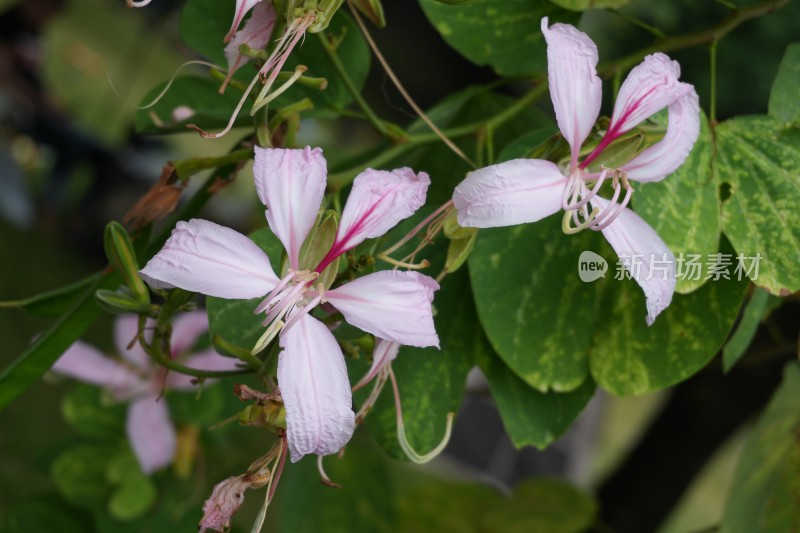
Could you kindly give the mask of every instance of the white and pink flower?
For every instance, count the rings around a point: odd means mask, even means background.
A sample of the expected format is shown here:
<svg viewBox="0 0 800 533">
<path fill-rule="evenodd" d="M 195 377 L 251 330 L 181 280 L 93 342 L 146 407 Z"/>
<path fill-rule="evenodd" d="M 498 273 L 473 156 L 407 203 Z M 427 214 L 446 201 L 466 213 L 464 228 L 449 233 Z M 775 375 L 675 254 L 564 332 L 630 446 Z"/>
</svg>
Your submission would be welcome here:
<svg viewBox="0 0 800 533">
<path fill-rule="evenodd" d="M 567 24 L 558 24 L 548 27 L 548 19 L 544 18 L 541 25 L 547 44 L 550 92 L 559 128 L 571 149 L 571 159 L 564 169 L 547 160 L 518 159 L 482 168 L 472 173 L 456 188 L 453 197 L 460 225 L 470 227 L 497 227 L 537 221 L 564 209 L 564 232 L 571 233 L 587 228 L 602 232 L 617 253 L 655 258 L 668 267 L 666 275 L 653 275 L 646 261 L 637 272 L 630 272 L 644 291 L 647 301 L 647 323 L 652 324 L 658 314 L 670 304 L 675 287 L 675 259 L 668 247 L 648 224 L 627 207 L 633 191 L 628 180 L 651 182 L 662 180 L 683 164 L 698 137 L 700 124 L 698 98 L 693 86 L 679 81 L 680 66 L 661 52 L 651 55 L 631 71 L 619 91 L 609 125 L 600 143 L 580 162 L 580 148 L 597 120 L 601 104 L 601 82 L 596 73 L 598 58 L 596 46 L 586 34 Z M 668 127 L 663 138 L 634 157 L 618 169 L 604 169 L 593 173 L 587 168 L 613 141 L 665 107 L 668 111 Z M 610 201 L 597 195 L 608 176 L 612 177 L 613 193 Z"/>
<path fill-rule="evenodd" d="M 329 290 L 314 281 L 338 257 L 367 239 L 378 237 L 423 205 L 430 180 L 427 175 L 404 167 L 390 172 L 367 169 L 355 179 L 331 249 L 314 269 L 300 266 L 300 249 L 315 223 L 326 186 L 327 165 L 320 149 L 256 149 L 254 171 L 257 194 L 266 207 L 267 224 L 287 249 L 288 271 L 281 279 L 275 273 L 266 254 L 248 238 L 228 228 L 202 220 L 180 222 L 161 251 L 141 271 L 142 278 L 156 288 L 176 287 L 222 298 L 237 299 L 264 298 L 254 311 L 265 314 L 265 332 L 253 351 L 258 352 L 279 335 L 278 385 L 286 408 L 287 439 L 293 463 L 309 453 L 324 455 L 336 453 L 348 442 L 355 428 L 351 391 L 342 350 L 328 327 L 309 313 L 321 303 L 331 304 L 353 325 L 380 338 L 412 346 L 438 346 L 438 337 L 434 328 L 431 303 L 438 284 L 429 277 L 416 272 L 382 271 L 369 274 Z"/>
<path fill-rule="evenodd" d="M 130 401 L 127 415 L 126 432 L 134 453 L 143 471 L 149 473 L 170 464 L 174 459 L 176 451 L 176 434 L 163 393 L 165 388 L 175 390 L 190 390 L 196 387 L 192 377 L 152 365 L 149 357 L 137 342 L 132 344 L 138 333 L 138 317 L 134 315 L 124 315 L 117 318 L 114 325 L 114 343 L 121 360 L 117 360 L 107 356 L 94 347 L 81 341 L 75 342 L 56 362 L 52 368 L 54 372 L 106 388 L 117 401 Z M 183 365 L 200 370 L 235 370 L 237 360 L 218 355 L 212 348 L 187 356 L 187 352 L 208 329 L 208 320 L 205 311 L 196 311 L 180 315 L 174 322 L 171 340 L 172 358 L 180 358 Z"/>
</svg>

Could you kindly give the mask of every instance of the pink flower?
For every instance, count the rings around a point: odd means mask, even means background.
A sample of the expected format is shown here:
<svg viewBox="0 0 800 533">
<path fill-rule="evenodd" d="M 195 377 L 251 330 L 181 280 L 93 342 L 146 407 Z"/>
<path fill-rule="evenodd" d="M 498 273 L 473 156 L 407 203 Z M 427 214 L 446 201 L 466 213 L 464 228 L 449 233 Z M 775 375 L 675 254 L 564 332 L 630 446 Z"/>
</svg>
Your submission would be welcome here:
<svg viewBox="0 0 800 533">
<path fill-rule="evenodd" d="M 264 49 L 269 42 L 277 17 L 275 9 L 271 2 L 259 2 L 253 9 L 252 15 L 245 23 L 241 30 L 236 31 L 226 46 L 224 51 L 228 66 L 227 76 L 221 89 L 222 93 L 235 72 L 251 60 L 240 52 L 240 45 L 246 45 L 255 50 Z"/>
<path fill-rule="evenodd" d="M 235 299 L 264 298 L 254 312 L 265 314 L 266 331 L 253 350 L 259 352 L 278 334 L 281 348 L 277 376 L 286 411 L 288 445 L 293 463 L 309 453 L 323 455 L 335 453 L 350 439 L 354 429 L 351 392 L 342 351 L 328 327 L 308 313 L 322 302 L 332 304 L 348 322 L 383 339 L 414 346 L 438 346 L 438 337 L 434 329 L 431 302 L 438 285 L 433 279 L 416 272 L 382 271 L 369 274 L 327 291 L 314 281 L 331 262 L 366 239 L 378 237 L 423 205 L 429 181 L 428 175 L 403 168 L 389 172 L 368 169 L 355 179 L 331 249 L 313 270 L 301 268 L 299 252 L 315 222 L 326 186 L 326 162 L 320 149 L 256 149 L 254 171 L 258 196 L 265 205 L 268 224 L 287 250 L 289 266 L 287 274 L 280 280 L 271 268 L 267 255 L 246 237 L 230 229 L 200 219 L 179 223 L 164 247 L 141 271 L 142 278 L 155 287 L 177 287 L 218 297 Z"/>
<path fill-rule="evenodd" d="M 106 356 L 89 344 L 79 341 L 74 343 L 56 362 L 52 368 L 55 372 L 107 388 L 118 401 L 131 401 L 127 415 L 126 430 L 131 446 L 143 471 L 149 473 L 170 464 L 176 453 L 176 436 L 166 403 L 162 395 L 163 389 L 189 390 L 194 387 L 191 376 L 166 371 L 151 364 L 149 357 L 137 342 L 129 350 L 128 346 L 135 338 L 138 331 L 138 317 L 134 315 L 122 315 L 114 323 L 114 340 L 118 354 L 123 357 L 120 361 Z M 196 311 L 181 315 L 174 321 L 171 347 L 173 357 L 182 356 L 208 329 L 208 321 L 205 311 Z M 187 357 L 182 362 L 190 367 L 206 370 L 234 370 L 236 360 L 220 356 L 212 348 Z"/>
<path fill-rule="evenodd" d="M 619 91 L 609 125 L 601 142 L 586 158 L 579 162 L 580 147 L 597 120 L 601 103 L 601 83 L 595 69 L 598 59 L 596 46 L 587 35 L 567 24 L 556 24 L 548 28 L 548 18 L 543 18 L 541 25 L 548 47 L 548 70 L 551 96 L 560 131 L 571 147 L 571 158 L 566 169 L 545 160 L 518 159 L 480 169 L 472 173 L 456 188 L 453 197 L 460 225 L 472 227 L 497 227 L 537 221 L 564 208 L 563 229 L 569 234 L 587 228 L 601 232 L 621 257 L 639 256 L 644 258 L 638 270 L 626 267 L 642 288 L 647 299 L 647 324 L 651 325 L 659 313 L 669 305 L 675 288 L 675 259 L 671 251 L 650 226 L 627 207 L 633 191 L 628 181 L 651 182 L 661 180 L 676 170 L 684 162 L 697 138 L 700 124 L 698 98 L 693 86 L 678 81 L 680 73 L 679 65 L 661 53 L 651 55 L 631 71 Z M 598 173 L 586 168 L 614 140 L 666 106 L 669 122 L 665 136 L 616 170 L 604 169 Z M 612 176 L 613 196 L 609 201 L 596 194 L 608 176 Z M 659 273 L 649 267 L 657 262 L 662 265 Z M 626 190 L 624 197 L 618 202 L 622 189 Z"/>
</svg>

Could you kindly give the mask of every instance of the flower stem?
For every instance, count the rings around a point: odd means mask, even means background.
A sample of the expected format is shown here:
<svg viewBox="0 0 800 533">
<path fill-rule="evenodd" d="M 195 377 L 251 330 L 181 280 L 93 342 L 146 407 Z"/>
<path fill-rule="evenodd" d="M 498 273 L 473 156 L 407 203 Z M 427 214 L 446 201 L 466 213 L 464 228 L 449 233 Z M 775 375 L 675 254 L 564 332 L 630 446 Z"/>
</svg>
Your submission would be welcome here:
<svg viewBox="0 0 800 533">
<path fill-rule="evenodd" d="M 710 94 L 709 121 L 712 125 L 716 123 L 716 107 L 717 85 L 717 51 L 719 40 L 715 39 L 711 44 L 710 49 Z"/>
</svg>

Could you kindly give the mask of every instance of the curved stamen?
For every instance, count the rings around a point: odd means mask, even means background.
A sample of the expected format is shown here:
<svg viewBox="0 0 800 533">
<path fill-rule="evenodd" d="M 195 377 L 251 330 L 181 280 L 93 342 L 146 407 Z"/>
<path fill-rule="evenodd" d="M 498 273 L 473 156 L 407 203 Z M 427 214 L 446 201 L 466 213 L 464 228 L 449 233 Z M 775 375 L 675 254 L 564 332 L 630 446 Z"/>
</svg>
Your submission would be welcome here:
<svg viewBox="0 0 800 533">
<path fill-rule="evenodd" d="M 597 226 L 609 216 L 617 206 L 617 201 L 621 192 L 622 188 L 619 183 L 616 183 L 614 187 L 614 193 L 609 201 L 609 205 L 604 209 L 600 213 L 595 219 L 593 226 Z"/>
<path fill-rule="evenodd" d="M 305 65 L 298 65 L 295 69 L 294 74 L 276 90 L 269 94 L 262 100 L 258 101 L 253 107 L 250 113 L 251 117 L 260 109 L 265 106 L 278 97 L 295 83 L 308 69 Z"/>
<path fill-rule="evenodd" d="M 574 227 L 570 226 L 570 219 L 575 216 L 576 211 L 565 212 L 562 222 L 562 231 L 566 234 L 573 234 L 583 230 L 592 225 L 596 216 L 597 216 L 600 211 L 598 208 L 594 208 L 583 223 L 579 224 Z"/>
<path fill-rule="evenodd" d="M 573 210 L 580 208 L 584 206 L 593 198 L 597 195 L 597 193 L 605 180 L 609 170 L 604 167 L 598 179 L 592 189 L 587 193 L 581 195 L 581 200 L 575 203 L 570 204 L 570 205 L 564 209 Z"/>
<path fill-rule="evenodd" d="M 578 187 L 578 177 L 574 174 L 570 176 L 569 181 L 563 192 L 562 197 L 562 209 L 566 211 L 570 209 L 569 205 L 576 200 L 576 190 Z M 570 198 L 569 201 L 566 199 Z"/>
<path fill-rule="evenodd" d="M 282 279 L 276 287 L 266 295 L 264 299 L 254 310 L 254 314 L 259 314 L 266 310 L 269 307 L 273 300 L 277 300 L 281 292 L 286 286 L 294 277 L 296 273 L 295 271 L 290 271 L 290 273 Z"/>
<path fill-rule="evenodd" d="M 625 197 L 622 202 L 618 205 L 616 210 L 611 214 L 610 214 L 608 219 L 595 227 L 590 228 L 596 231 L 600 231 L 604 229 L 610 225 L 622 212 L 629 202 L 631 197 L 634 190 L 632 187 L 628 186 L 627 188 Z"/>
</svg>

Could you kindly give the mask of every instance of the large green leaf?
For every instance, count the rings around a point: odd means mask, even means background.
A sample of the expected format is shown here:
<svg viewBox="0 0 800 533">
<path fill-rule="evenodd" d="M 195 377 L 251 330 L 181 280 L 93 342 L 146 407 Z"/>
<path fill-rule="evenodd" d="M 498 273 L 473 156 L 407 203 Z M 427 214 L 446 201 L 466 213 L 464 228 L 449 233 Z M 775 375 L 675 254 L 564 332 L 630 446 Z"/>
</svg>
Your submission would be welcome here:
<svg viewBox="0 0 800 533">
<path fill-rule="evenodd" d="M 242 300 L 232 300 L 213 297 L 208 296 L 206 300 L 206 307 L 209 320 L 209 333 L 211 337 L 217 335 L 226 341 L 247 350 L 251 350 L 266 329 L 262 326 L 263 314 L 255 315 L 254 311 L 262 299 Z M 268 228 L 264 227 L 250 234 L 249 237 L 265 251 L 270 259 L 275 272 L 280 274 L 280 260 L 284 249 L 280 242 Z"/>
<path fill-rule="evenodd" d="M 86 508 L 93 509 L 102 507 L 107 500 L 113 483 L 107 479 L 106 470 L 117 450 L 115 446 L 84 444 L 67 449 L 57 456 L 51 466 L 51 474 L 54 482 L 66 500 L 75 505 Z"/>
<path fill-rule="evenodd" d="M 469 262 L 472 285 L 479 316 L 490 342 L 505 363 L 524 381 L 542 392 L 575 390 L 584 382 L 588 373 L 588 355 L 591 345 L 598 284 L 583 283 L 578 274 L 578 260 L 582 251 L 598 249 L 601 244 L 598 234 L 587 231 L 568 236 L 562 233 L 560 216 L 552 216 L 536 223 L 481 231 Z"/>
<path fill-rule="evenodd" d="M 53 324 L 33 341 L 28 349 L 0 374 L 0 409 L 5 407 L 41 377 L 67 348 L 85 332 L 101 311 L 93 296 L 96 289 L 112 289 L 120 284 L 117 274 L 110 274 L 97 279 L 90 285 L 85 290 Z"/>
<path fill-rule="evenodd" d="M 111 398 L 104 398 L 105 394 L 99 387 L 89 385 L 79 384 L 62 400 L 61 408 L 63 416 L 79 433 L 90 436 L 104 438 L 121 438 L 125 432 L 126 405 L 119 403 L 110 404 Z"/>
<path fill-rule="evenodd" d="M 487 379 L 494 400 L 498 409 L 506 431 L 515 447 L 519 448 L 530 445 L 543 449 L 563 434 L 589 402 L 596 388 L 592 380 L 587 378 L 578 389 L 565 393 L 552 391 L 547 393 L 543 393 L 531 387 L 506 366 L 504 362 L 495 354 L 489 350 L 479 353 L 478 362 Z"/>
<path fill-rule="evenodd" d="M 347 446 L 347 452 L 341 459 L 335 456 L 329 456 L 324 459 L 324 467 L 331 480 L 341 485 L 339 490 L 324 486 L 320 481 L 316 466 L 316 456 L 308 456 L 296 465 L 286 465 L 274 505 L 269 512 L 277 511 L 279 531 L 311 532 L 315 531 L 356 533 L 361 532 L 390 531 L 394 520 L 393 501 L 393 489 L 386 463 L 374 446 L 357 434 Z M 262 499 L 261 493 L 252 492 L 249 497 Z"/>
<path fill-rule="evenodd" d="M 717 130 L 717 168 L 720 181 L 730 184 L 730 197 L 724 200 L 722 206 L 722 220 L 723 230 L 738 253 L 748 257 L 762 257 L 749 277 L 753 282 L 774 294 L 783 295 L 797 291 L 800 286 L 800 129 L 781 130 L 778 123 L 768 117 L 753 116 L 736 118 L 720 124 Z M 751 261 L 745 261 L 745 267 L 751 266 Z"/>
<path fill-rule="evenodd" d="M 800 387 L 800 369 L 795 362 L 786 365 L 783 381 L 755 428 L 749 441 L 742 450 L 734 476 L 722 522 L 721 531 L 725 533 L 748 533 L 757 531 L 763 533 L 796 531 L 800 525 L 800 479 L 797 474 L 800 463 L 800 396 L 797 392 Z"/>
<path fill-rule="evenodd" d="M 420 453 L 426 453 L 435 447 L 443 438 L 448 413 L 457 413 L 463 396 L 467 373 L 475 365 L 476 357 L 485 346 L 474 308 L 467 275 L 463 269 L 448 277 L 435 296 L 434 304 L 437 313 L 434 320 L 440 340 L 441 349 L 402 346 L 397 359 L 391 364 L 399 385 L 406 434 L 411 445 Z M 397 458 L 405 458 L 397 440 L 396 423 L 394 403 L 389 384 L 387 385 L 373 410 L 366 419 L 367 427 L 382 447 L 391 455 Z"/>
<path fill-rule="evenodd" d="M 788 46 L 771 89 L 768 111 L 769 115 L 781 123 L 793 123 L 800 127 L 800 43 L 795 43 Z"/>
<path fill-rule="evenodd" d="M 86 531 L 90 524 L 82 524 L 79 516 L 60 501 L 50 501 L 54 499 L 44 497 L 36 500 L 24 500 L 4 509 L 4 513 L 0 517 L 0 531 L 7 533 L 28 533 L 42 531 L 46 531 L 50 533 L 82 533 Z"/>
<path fill-rule="evenodd" d="M 594 522 L 598 509 L 596 502 L 586 494 L 565 482 L 553 479 L 532 479 L 524 482 L 516 486 L 510 499 L 502 500 L 493 506 L 482 518 L 483 531 L 509 533 L 545 532 L 550 533 L 578 533 L 586 531 Z"/>
<path fill-rule="evenodd" d="M 45 316 L 58 316 L 65 312 L 74 302 L 78 298 L 84 293 L 89 286 L 97 281 L 103 274 L 98 272 L 76 282 L 20 300 L 0 302 L 0 308 L 21 308 L 34 314 Z"/>
<path fill-rule="evenodd" d="M 735 330 L 726 343 L 723 350 L 723 369 L 727 373 L 746 352 L 752 341 L 761 322 L 770 311 L 780 304 L 781 299 L 772 295 L 760 288 L 755 288 L 752 295 L 745 308 L 740 321 Z"/>
<path fill-rule="evenodd" d="M 720 206 L 717 183 L 712 172 L 713 147 L 711 133 L 707 120 L 703 114 L 700 135 L 689 157 L 677 171 L 662 181 L 637 185 L 633 198 L 637 213 L 649 223 L 674 253 L 683 272 L 679 272 L 676 290 L 680 293 L 689 293 L 705 283 L 708 270 L 706 257 L 717 252 L 720 233 Z M 693 259 L 702 267 L 692 271 L 685 263 Z"/>
<path fill-rule="evenodd" d="M 634 280 L 608 279 L 604 288 L 590 359 L 591 374 L 599 386 L 617 395 L 639 395 L 663 388 L 688 378 L 704 366 L 719 350 L 732 327 L 738 313 L 746 286 L 746 280 L 737 280 L 732 268 L 727 271 L 728 279 L 711 280 L 699 289 L 688 295 L 675 294 L 669 307 L 659 315 L 652 326 L 646 326 L 644 294 Z M 729 246 L 725 246 L 721 252 L 731 253 Z"/>
<path fill-rule="evenodd" d="M 550 23 L 561 22 L 577 24 L 579 15 L 562 9 L 550 3 L 539 0 L 486 0 L 466 5 L 447 5 L 431 0 L 420 0 L 420 4 L 428 18 L 447 43 L 475 64 L 492 66 L 498 74 L 505 76 L 532 76 L 546 72 L 546 47 L 543 35 L 540 30 L 540 22 L 543 17 L 550 17 Z"/>
<path fill-rule="evenodd" d="M 582 11 L 593 8 L 618 8 L 630 3 L 631 0 L 549 0 L 554 4 L 566 9 L 574 11 Z"/>
</svg>

